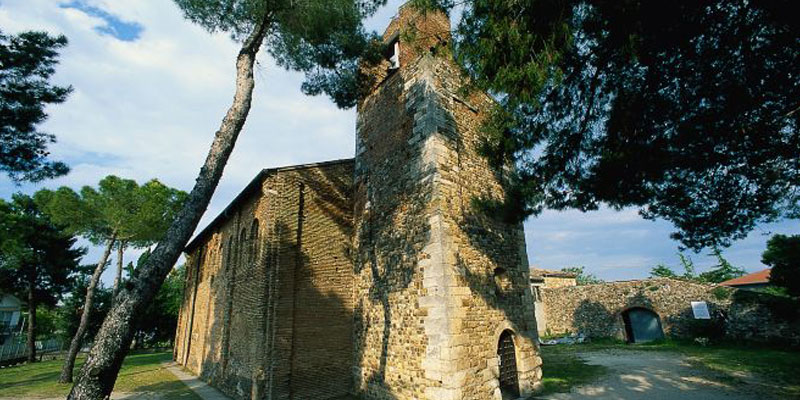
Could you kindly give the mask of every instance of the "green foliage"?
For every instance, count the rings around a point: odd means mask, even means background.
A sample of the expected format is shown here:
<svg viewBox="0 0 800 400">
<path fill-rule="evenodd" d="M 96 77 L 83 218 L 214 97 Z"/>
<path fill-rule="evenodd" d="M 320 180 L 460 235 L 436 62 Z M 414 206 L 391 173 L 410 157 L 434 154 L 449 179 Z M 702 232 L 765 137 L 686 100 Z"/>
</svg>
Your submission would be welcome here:
<svg viewBox="0 0 800 400">
<path fill-rule="evenodd" d="M 36 316 L 37 320 L 35 328 L 35 335 L 38 340 L 49 339 L 58 336 L 59 332 L 59 310 L 57 307 L 41 306 L 36 309 Z"/>
<path fill-rule="evenodd" d="M 770 283 L 786 289 L 787 293 L 792 296 L 800 297 L 800 235 L 787 236 L 778 234 L 772 237 L 767 243 L 767 248 L 762 255 L 762 262 L 772 267 L 770 274 Z"/>
<path fill-rule="evenodd" d="M 177 326 L 178 315 L 183 299 L 183 289 L 186 270 L 185 265 L 180 265 L 171 271 L 156 295 L 155 299 L 144 313 L 147 317 L 139 321 L 135 335 L 137 339 L 137 346 L 146 346 L 153 347 L 161 345 L 170 345 L 174 337 Z"/>
<path fill-rule="evenodd" d="M 339 107 L 351 107 L 355 105 L 362 82 L 358 73 L 358 65 L 362 57 L 374 61 L 380 49 L 376 34 L 365 32 L 362 21 L 376 10 L 386 0 L 299 0 L 173 0 L 183 11 L 186 18 L 212 32 L 222 31 L 230 33 L 234 40 L 244 41 L 263 20 L 267 25 L 266 47 L 280 67 L 305 73 L 306 79 L 302 86 L 303 92 L 311 95 L 328 94 Z"/>
<path fill-rule="evenodd" d="M 743 268 L 735 267 L 726 260 L 719 249 L 715 248 L 712 253 L 717 258 L 718 262 L 716 267 L 706 272 L 699 274 L 698 278 L 701 282 L 708 283 L 719 283 L 745 275 L 746 271 Z"/>
<path fill-rule="evenodd" d="M 650 273 L 651 277 L 662 277 L 685 280 L 700 283 L 720 283 L 743 275 L 747 272 L 742 268 L 736 267 L 729 263 L 722 255 L 721 250 L 715 248 L 711 254 L 717 258 L 718 264 L 708 271 L 696 275 L 696 269 L 693 262 L 690 257 L 682 253 L 678 253 L 679 258 L 684 271 L 683 275 L 678 275 L 668 266 L 660 264 L 653 268 Z"/>
<path fill-rule="evenodd" d="M 449 9 L 459 4 L 464 11 L 455 36 L 455 54 L 476 87 L 494 93 L 499 101 L 494 117 L 488 120 L 484 150 L 495 164 L 514 162 L 517 168 L 509 184 L 522 187 L 510 190 L 504 210 L 518 220 L 547 208 L 593 210 L 604 204 L 617 208 L 636 206 L 645 218 L 665 218 L 677 227 L 672 237 L 693 250 L 729 245 L 731 240 L 743 238 L 758 223 L 800 217 L 797 192 L 800 181 L 800 114 L 797 101 L 800 95 L 799 21 L 791 16 L 792 1 L 688 0 L 661 2 L 578 0 L 524 0 L 508 2 L 489 0 L 422 0 L 424 5 Z"/>
<path fill-rule="evenodd" d="M 571 273 L 576 275 L 576 283 L 579 285 L 583 285 L 601 283 L 604 281 L 592 274 L 587 273 L 583 270 L 586 268 L 582 266 L 578 267 L 566 267 L 561 269 L 562 273 L 563 272 Z"/>
<path fill-rule="evenodd" d="M 64 102 L 72 88 L 51 85 L 49 81 L 57 65 L 59 52 L 68 43 L 65 36 L 51 36 L 44 32 L 24 32 L 17 35 L 4 35 L 0 30 L 0 102 L 0 171 L 5 172 L 13 181 L 38 181 L 63 175 L 69 170 L 65 163 L 49 161 L 47 145 L 56 141 L 54 136 L 37 130 L 37 126 L 46 120 L 45 106 Z"/>
<path fill-rule="evenodd" d="M 726 288 L 721 286 L 719 286 L 712 289 L 711 293 L 714 298 L 719 301 L 723 301 L 729 299 L 731 296 L 731 289 Z"/>
<path fill-rule="evenodd" d="M 120 241 L 142 248 L 157 241 L 165 234 L 167 228 L 187 197 L 186 193 L 166 186 L 154 179 L 140 186 L 133 180 L 120 178 L 110 175 L 100 181 L 97 189 L 85 185 L 79 193 L 67 187 L 62 187 L 54 191 L 43 189 L 35 193 L 34 197 L 43 210 L 49 214 L 54 221 L 67 227 L 71 232 L 85 237 L 96 244 L 105 243 L 114 233 Z"/>
<path fill-rule="evenodd" d="M 0 199 L 0 291 L 11 293 L 22 299 L 28 299 L 28 287 L 33 284 L 35 304 L 54 306 L 61 296 L 70 286 L 70 276 L 78 271 L 79 260 L 85 253 L 85 249 L 74 247 L 76 239 L 63 231 L 42 213 L 30 197 L 20 194 L 15 194 L 10 203 Z"/>
<path fill-rule="evenodd" d="M 677 274 L 670 268 L 663 264 L 658 264 L 657 266 L 651 269 L 650 276 L 656 278 L 678 278 Z"/>
<path fill-rule="evenodd" d="M 58 308 L 57 329 L 66 343 L 73 338 L 78 328 L 81 316 L 84 311 L 85 303 L 84 303 L 91 272 L 76 278 L 74 286 L 70 292 L 70 295 L 64 299 L 63 304 Z M 90 343 L 98 331 L 111 305 L 112 289 L 103 287 L 102 282 L 95 288 L 92 306 L 89 316 L 89 320 L 83 337 L 84 343 Z M 94 269 L 95 265 L 88 265 L 83 267 L 89 271 Z"/>
</svg>

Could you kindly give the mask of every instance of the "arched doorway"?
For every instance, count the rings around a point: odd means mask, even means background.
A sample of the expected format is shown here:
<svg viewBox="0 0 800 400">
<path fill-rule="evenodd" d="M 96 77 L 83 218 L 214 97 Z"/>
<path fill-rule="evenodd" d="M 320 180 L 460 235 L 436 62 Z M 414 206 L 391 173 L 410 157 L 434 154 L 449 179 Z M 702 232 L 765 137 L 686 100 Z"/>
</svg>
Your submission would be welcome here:
<svg viewBox="0 0 800 400">
<path fill-rule="evenodd" d="M 499 384 L 503 399 L 515 399 L 519 397 L 519 387 L 515 347 L 513 337 L 513 331 L 506 330 L 501 333 L 498 343 L 497 351 L 499 366 Z"/>
<path fill-rule="evenodd" d="M 625 325 L 626 336 L 629 343 L 638 343 L 649 342 L 655 340 L 663 339 L 664 336 L 660 320 L 657 314 L 651 310 L 645 308 L 637 307 L 629 309 L 622 313 L 623 320 Z"/>
</svg>

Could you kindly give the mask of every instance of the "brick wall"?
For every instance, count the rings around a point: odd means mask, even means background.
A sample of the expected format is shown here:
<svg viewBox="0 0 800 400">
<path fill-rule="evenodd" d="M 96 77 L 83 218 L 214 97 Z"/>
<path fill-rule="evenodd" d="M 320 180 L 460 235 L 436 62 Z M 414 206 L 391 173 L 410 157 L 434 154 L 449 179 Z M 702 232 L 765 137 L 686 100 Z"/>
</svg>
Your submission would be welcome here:
<svg viewBox="0 0 800 400">
<path fill-rule="evenodd" d="M 191 246 L 187 259 L 189 270 L 176 341 L 176 360 L 234 398 L 309 399 L 326 399 L 342 396 L 350 390 L 350 366 L 352 362 L 352 279 L 349 244 L 352 233 L 352 160 L 319 165 L 264 171 L 243 193 Z"/>
</svg>

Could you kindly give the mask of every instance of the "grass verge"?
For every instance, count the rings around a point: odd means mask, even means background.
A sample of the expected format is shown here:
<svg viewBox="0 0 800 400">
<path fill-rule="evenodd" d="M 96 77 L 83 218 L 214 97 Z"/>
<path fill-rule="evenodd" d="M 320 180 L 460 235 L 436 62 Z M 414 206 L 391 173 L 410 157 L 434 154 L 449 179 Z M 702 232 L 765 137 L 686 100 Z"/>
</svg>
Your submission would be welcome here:
<svg viewBox="0 0 800 400">
<path fill-rule="evenodd" d="M 126 357 L 114 388 L 114 392 L 155 392 L 163 399 L 176 399 L 191 400 L 200 399 L 190 389 L 165 368 L 162 364 L 171 360 L 171 352 L 132 354 Z M 0 397 L 13 398 L 39 398 L 66 397 L 72 385 L 56 383 L 64 360 L 54 360 L 5 368 L 0 371 Z M 75 371 L 78 372 L 83 363 L 84 359 L 79 357 Z"/>
<path fill-rule="evenodd" d="M 541 357 L 543 361 L 542 370 L 542 391 L 536 395 L 544 395 L 554 393 L 569 392 L 572 387 L 590 383 L 602 376 L 607 372 L 607 368 L 602 366 L 586 364 L 575 352 L 576 346 L 549 346 L 541 348 Z"/>
</svg>

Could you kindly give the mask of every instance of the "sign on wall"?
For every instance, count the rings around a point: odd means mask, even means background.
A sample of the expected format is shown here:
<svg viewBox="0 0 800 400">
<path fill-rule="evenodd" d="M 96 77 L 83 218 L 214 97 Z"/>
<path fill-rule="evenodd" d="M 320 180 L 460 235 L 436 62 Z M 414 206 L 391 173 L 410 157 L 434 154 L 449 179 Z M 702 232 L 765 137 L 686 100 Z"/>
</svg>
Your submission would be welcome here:
<svg viewBox="0 0 800 400">
<path fill-rule="evenodd" d="M 706 301 L 691 301 L 691 305 L 693 313 L 695 319 L 710 319 L 710 315 L 708 307 Z"/>
</svg>

